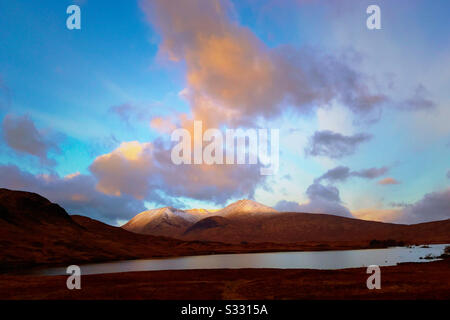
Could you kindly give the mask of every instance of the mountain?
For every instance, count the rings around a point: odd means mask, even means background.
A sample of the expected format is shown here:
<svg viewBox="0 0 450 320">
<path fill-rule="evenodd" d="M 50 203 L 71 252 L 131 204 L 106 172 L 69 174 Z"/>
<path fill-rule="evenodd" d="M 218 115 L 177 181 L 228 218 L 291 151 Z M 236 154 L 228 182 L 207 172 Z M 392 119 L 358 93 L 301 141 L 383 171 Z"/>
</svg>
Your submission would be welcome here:
<svg viewBox="0 0 450 320">
<path fill-rule="evenodd" d="M 404 225 L 369 221 L 324 214 L 316 214 L 292 212 L 279 212 L 272 208 L 251 200 L 239 200 L 218 211 L 213 212 L 205 210 L 184 210 L 182 214 L 167 215 L 165 220 L 160 219 L 157 211 L 149 211 L 152 217 L 141 219 L 139 214 L 123 227 L 130 231 L 156 235 L 163 235 L 189 241 L 216 241 L 230 243 L 239 243 L 243 242 L 260 243 L 266 242 L 285 243 L 320 242 L 361 242 L 368 243 L 372 240 L 386 241 L 391 239 L 410 243 L 419 242 L 450 242 L 450 220 L 413 225 Z"/>
<path fill-rule="evenodd" d="M 264 214 L 271 214 L 278 213 L 278 211 L 270 207 L 264 205 L 255 201 L 251 200 L 243 199 L 245 200 L 239 200 L 216 212 L 215 211 L 215 215 L 225 217 L 249 216 L 252 216 Z"/>
<path fill-rule="evenodd" d="M 219 216 L 211 216 L 213 217 L 208 217 L 199 221 L 188 228 L 186 230 L 183 234 L 182 236 L 186 236 L 193 233 L 198 233 L 204 230 L 215 229 L 216 232 L 218 230 L 215 228 L 220 228 L 225 226 L 229 223 L 229 219 Z"/>
<path fill-rule="evenodd" d="M 189 227 L 200 219 L 201 219 L 198 215 L 190 213 L 171 207 L 162 208 L 145 211 L 139 214 L 129 221 L 129 222 L 122 226 L 122 228 L 136 233 L 171 236 L 180 234 L 180 230 L 184 230 Z"/>
<path fill-rule="evenodd" d="M 201 218 L 204 217 L 214 214 L 218 211 L 220 210 L 216 209 L 211 209 L 193 208 L 195 209 L 190 209 L 184 210 L 184 211 L 193 215 L 195 215 Z"/>
<path fill-rule="evenodd" d="M 242 216 L 252 217 L 261 215 L 279 213 L 274 209 L 251 200 L 239 200 L 220 210 L 196 209 L 181 210 L 171 207 L 167 207 L 150 210 L 140 213 L 130 220 L 130 221 L 121 227 L 132 232 L 144 234 L 159 235 L 182 238 L 189 228 L 201 220 L 216 217 L 232 218 Z M 208 220 L 200 225 L 200 229 L 204 229 L 205 225 L 209 225 L 207 221 L 215 221 L 219 219 Z"/>
</svg>

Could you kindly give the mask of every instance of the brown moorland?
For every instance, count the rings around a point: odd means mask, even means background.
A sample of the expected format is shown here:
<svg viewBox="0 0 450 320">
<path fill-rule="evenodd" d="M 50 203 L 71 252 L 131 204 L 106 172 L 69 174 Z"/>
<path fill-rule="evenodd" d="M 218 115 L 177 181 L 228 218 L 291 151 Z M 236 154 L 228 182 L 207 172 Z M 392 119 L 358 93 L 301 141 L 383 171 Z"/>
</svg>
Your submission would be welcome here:
<svg viewBox="0 0 450 320">
<path fill-rule="evenodd" d="M 24 276 L 0 275 L 0 299 L 153 299 L 194 300 L 227 299 L 231 300 L 248 299 L 378 299 L 386 300 L 397 299 L 435 299 L 450 300 L 450 260 L 446 260 L 424 263 L 410 263 L 381 268 L 381 290 L 368 290 L 366 286 L 367 273 L 365 268 L 345 269 L 341 270 L 255 269 L 186 270 L 168 271 L 134 272 L 81 276 L 81 290 L 68 290 L 66 286 L 67 276 Z"/>
<path fill-rule="evenodd" d="M 375 222 L 324 214 L 316 214 L 291 212 L 292 213 L 279 213 L 270 215 L 254 216 L 240 216 L 235 218 L 217 219 L 222 217 L 211 217 L 201 220 L 189 228 L 177 238 L 188 240 L 218 241 L 234 243 L 239 243 L 243 241 L 252 242 L 263 242 L 269 239 L 273 242 L 282 243 L 289 243 L 307 241 L 328 242 L 345 241 L 354 242 L 369 241 L 373 239 L 386 240 L 391 239 L 408 243 L 448 243 L 450 239 L 450 219 L 439 221 L 409 225 Z"/>
</svg>

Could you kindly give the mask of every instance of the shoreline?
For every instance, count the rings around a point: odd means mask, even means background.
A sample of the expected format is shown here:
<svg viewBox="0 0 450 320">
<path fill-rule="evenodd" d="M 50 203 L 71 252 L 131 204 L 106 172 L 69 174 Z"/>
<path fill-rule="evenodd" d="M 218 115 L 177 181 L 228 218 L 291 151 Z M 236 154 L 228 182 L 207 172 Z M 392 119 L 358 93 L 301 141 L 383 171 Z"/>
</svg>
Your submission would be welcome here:
<svg viewBox="0 0 450 320">
<path fill-rule="evenodd" d="M 298 250 L 298 247 L 288 248 L 271 249 L 251 251 L 245 250 L 219 251 L 215 251 L 207 253 L 201 252 L 192 254 L 180 255 L 158 255 L 144 258 L 126 259 L 115 259 L 117 260 L 102 259 L 89 261 L 80 263 L 74 262 L 47 264 L 31 264 L 30 266 L 18 268 L 11 264 L 8 268 L 0 269 L 0 275 L 33 275 L 26 271 L 35 271 L 53 268 L 66 267 L 73 264 L 82 266 L 85 265 L 90 265 L 140 260 L 158 260 L 173 259 L 189 257 L 198 257 L 216 255 L 250 254 L 256 254 L 288 252 L 316 252 L 339 251 L 370 250 L 375 250 L 399 247 L 403 248 L 420 247 L 431 245 L 450 245 L 449 243 L 440 243 L 428 242 L 430 243 L 422 244 L 375 247 L 345 246 L 328 247 L 320 246 L 308 246 L 308 250 Z M 424 257 L 422 263 L 429 259 L 429 258 Z M 311 269 L 314 270 L 333 270 L 331 269 Z M 440 257 L 434 257 L 433 261 L 434 261 Z"/>
</svg>

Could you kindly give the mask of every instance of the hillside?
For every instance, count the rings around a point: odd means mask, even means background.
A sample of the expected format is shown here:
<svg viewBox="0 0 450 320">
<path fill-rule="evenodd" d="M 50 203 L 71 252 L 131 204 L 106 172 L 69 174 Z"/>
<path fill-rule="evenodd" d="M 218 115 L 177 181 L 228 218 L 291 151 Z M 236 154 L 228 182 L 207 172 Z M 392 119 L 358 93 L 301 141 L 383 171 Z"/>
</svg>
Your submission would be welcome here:
<svg viewBox="0 0 450 320">
<path fill-rule="evenodd" d="M 188 242 L 162 237 L 132 233 L 117 227 L 110 226 L 96 220 L 81 216 L 69 216 L 63 208 L 34 193 L 0 189 L 0 269 L 32 266 L 38 264 L 59 264 L 74 263 L 155 257 L 172 256 L 208 253 L 219 248 L 226 249 L 227 245 L 201 242 Z"/>
<path fill-rule="evenodd" d="M 188 229 L 180 238 L 187 240 L 199 240 L 224 241 L 236 243 L 241 242 L 263 242 L 268 241 L 282 243 L 289 243 L 309 241 L 325 242 L 344 241 L 354 242 L 391 239 L 408 243 L 423 242 L 450 242 L 450 220 L 432 222 L 413 225 L 403 225 L 369 221 L 322 214 L 296 213 L 279 213 L 275 215 L 252 217 L 254 216 L 241 216 L 227 219 L 214 224 L 205 225 L 204 220 L 199 221 Z"/>
</svg>

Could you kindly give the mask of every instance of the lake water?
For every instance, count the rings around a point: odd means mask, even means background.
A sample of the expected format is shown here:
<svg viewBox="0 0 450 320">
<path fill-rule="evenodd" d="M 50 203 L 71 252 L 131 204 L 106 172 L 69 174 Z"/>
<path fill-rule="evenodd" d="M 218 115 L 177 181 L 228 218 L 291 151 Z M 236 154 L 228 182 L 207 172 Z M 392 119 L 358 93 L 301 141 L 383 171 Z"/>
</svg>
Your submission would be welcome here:
<svg viewBox="0 0 450 320">
<path fill-rule="evenodd" d="M 402 262 L 427 262 L 433 260 L 419 259 L 428 255 L 439 256 L 443 253 L 446 244 L 429 245 L 429 248 L 416 247 L 395 247 L 383 249 L 351 250 L 346 250 L 311 252 L 285 252 L 207 255 L 157 259 L 150 259 L 130 260 L 80 265 L 82 275 L 93 274 L 144 271 L 169 270 L 204 269 L 218 269 L 227 268 L 231 269 L 248 268 L 270 268 L 293 269 L 339 269 L 361 267 L 366 267 L 370 265 L 387 266 L 395 265 Z M 61 275 L 66 274 L 66 268 L 47 268 L 33 271 L 33 274 L 48 275 Z"/>
</svg>

